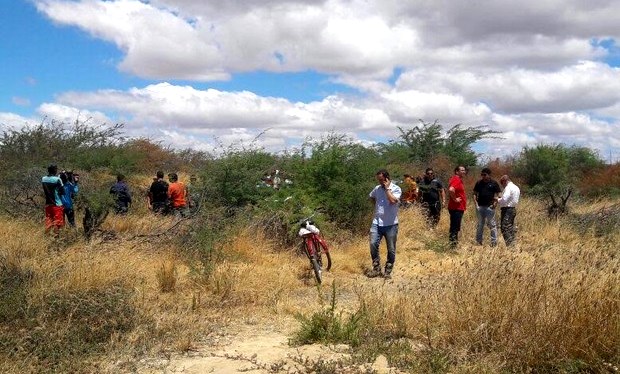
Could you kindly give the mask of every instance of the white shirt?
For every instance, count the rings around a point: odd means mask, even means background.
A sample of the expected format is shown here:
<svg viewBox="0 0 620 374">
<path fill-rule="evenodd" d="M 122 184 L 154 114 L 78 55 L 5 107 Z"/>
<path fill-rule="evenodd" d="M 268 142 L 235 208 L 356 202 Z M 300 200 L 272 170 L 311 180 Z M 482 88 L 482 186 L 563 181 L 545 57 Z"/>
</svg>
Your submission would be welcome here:
<svg viewBox="0 0 620 374">
<path fill-rule="evenodd" d="M 386 195 L 386 190 L 380 185 L 378 185 L 370 192 L 369 197 L 375 199 L 375 212 L 373 220 L 373 224 L 377 224 L 379 226 L 390 226 L 398 223 L 398 217 L 399 201 L 395 202 L 394 204 L 390 203 Z M 388 189 L 391 190 L 394 197 L 399 200 L 401 196 L 402 192 L 401 188 L 392 182 L 391 181 Z"/>
<path fill-rule="evenodd" d="M 509 180 L 506 186 L 503 191 L 502 195 L 498 201 L 500 207 L 516 207 L 519 201 L 520 195 L 520 188 L 510 181 Z"/>
</svg>

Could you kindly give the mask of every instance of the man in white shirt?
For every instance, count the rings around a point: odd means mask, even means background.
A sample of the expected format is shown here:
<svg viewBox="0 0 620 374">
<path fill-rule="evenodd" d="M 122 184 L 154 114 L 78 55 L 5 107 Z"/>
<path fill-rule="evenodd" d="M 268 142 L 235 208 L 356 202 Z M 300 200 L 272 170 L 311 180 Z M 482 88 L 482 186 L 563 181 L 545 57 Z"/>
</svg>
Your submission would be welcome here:
<svg viewBox="0 0 620 374">
<path fill-rule="evenodd" d="M 501 209 L 500 228 L 503 237 L 507 246 L 511 246 L 514 242 L 515 238 L 515 229 L 514 222 L 516 214 L 516 205 L 518 204 L 520 196 L 520 189 L 510 179 L 508 175 L 503 175 L 500 179 L 500 183 L 503 188 L 502 196 L 499 198 L 498 203 Z"/>
<path fill-rule="evenodd" d="M 379 183 L 369 194 L 370 200 L 374 202 L 375 210 L 370 232 L 370 247 L 373 269 L 367 276 L 371 277 L 383 276 L 390 279 L 395 260 L 396 242 L 398 231 L 398 212 L 400 199 L 402 192 L 400 187 L 391 182 L 389 174 L 384 168 L 376 173 L 376 178 Z M 381 269 L 379 249 L 380 242 L 382 237 L 385 237 L 387 248 L 387 260 L 385 264 L 385 271 L 382 275 Z"/>
</svg>

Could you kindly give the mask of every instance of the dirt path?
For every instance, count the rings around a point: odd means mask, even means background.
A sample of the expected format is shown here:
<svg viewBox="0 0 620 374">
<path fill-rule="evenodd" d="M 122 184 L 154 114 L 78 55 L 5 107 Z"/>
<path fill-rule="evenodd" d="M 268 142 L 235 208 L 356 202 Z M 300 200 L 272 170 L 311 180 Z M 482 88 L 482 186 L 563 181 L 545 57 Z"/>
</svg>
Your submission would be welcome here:
<svg viewBox="0 0 620 374">
<path fill-rule="evenodd" d="M 316 344 L 299 347 L 292 347 L 288 344 L 293 328 L 297 323 L 292 319 L 282 319 L 276 324 L 246 325 L 238 326 L 237 331 L 223 333 L 220 340 L 223 343 L 210 346 L 204 346 L 191 354 L 174 356 L 169 360 L 163 360 L 147 362 L 146 367 L 141 373 L 184 373 L 188 374 L 209 373 L 230 373 L 239 372 L 252 373 L 289 372 L 305 372 L 303 361 L 309 358 L 321 358 L 325 360 L 336 360 L 347 357 L 348 347 L 343 345 L 329 347 Z"/>
<path fill-rule="evenodd" d="M 327 346 L 316 344 L 294 347 L 289 344 L 290 339 L 299 327 L 299 321 L 290 315 L 277 315 L 269 317 L 256 317 L 224 327 L 215 335 L 210 337 L 196 350 L 186 354 L 176 354 L 166 359 L 161 358 L 141 361 L 139 372 L 144 374 L 175 373 L 195 374 L 202 373 L 302 373 L 315 371 L 319 367 L 323 368 L 335 365 L 340 373 L 396 373 L 389 368 L 384 357 L 373 358 L 374 364 L 346 366 L 346 361 L 349 356 L 349 347 L 343 344 Z M 355 308 L 356 298 L 350 291 L 354 284 L 375 288 L 379 287 L 394 291 L 397 285 L 406 280 L 404 273 L 388 281 L 381 279 L 370 279 L 360 274 L 351 274 L 347 277 L 339 277 L 338 310 Z M 305 293 L 297 296 L 293 303 L 303 303 L 316 296 L 316 289 L 309 286 Z M 332 276 L 327 276 L 322 292 L 329 295 Z"/>
</svg>

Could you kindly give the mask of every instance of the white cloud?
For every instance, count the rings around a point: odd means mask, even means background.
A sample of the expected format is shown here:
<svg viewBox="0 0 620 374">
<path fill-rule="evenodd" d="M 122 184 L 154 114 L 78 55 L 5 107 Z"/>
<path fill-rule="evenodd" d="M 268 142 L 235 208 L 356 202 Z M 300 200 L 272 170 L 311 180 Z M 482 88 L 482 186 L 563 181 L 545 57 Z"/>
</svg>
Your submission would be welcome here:
<svg viewBox="0 0 620 374">
<path fill-rule="evenodd" d="M 201 81 L 234 78 L 235 72 L 291 72 L 312 70 L 328 74 L 332 80 L 364 92 L 358 97 L 333 95 L 309 103 L 293 103 L 285 97 L 261 97 L 249 89 L 232 92 L 159 82 L 129 89 L 60 93 L 55 103 L 42 104 L 39 113 L 69 118 L 79 112 L 107 122 L 126 122 L 131 134 L 146 133 L 171 142 L 200 148 L 213 146 L 213 139 L 250 141 L 266 130 L 259 140 L 271 149 L 286 147 L 308 136 L 316 137 L 332 129 L 358 138 L 384 140 L 398 135 L 397 127 L 416 125 L 419 119 L 445 124 L 484 125 L 504 133 L 505 139 L 483 142 L 489 152 L 511 152 L 523 145 L 541 142 L 578 142 L 602 149 L 620 144 L 620 69 L 603 62 L 609 52 L 596 42 L 601 39 L 620 39 L 620 2 L 609 0 L 541 0 L 464 2 L 443 0 L 356 0 L 296 1 L 130 0 L 34 0 L 42 13 L 58 24 L 74 25 L 97 38 L 114 43 L 125 55 L 118 68 L 135 76 L 171 81 L 178 79 Z M 395 82 L 390 81 L 395 69 L 403 72 Z"/>
<path fill-rule="evenodd" d="M 69 124 L 76 121 L 93 123 L 96 124 L 112 124 L 115 122 L 102 112 L 87 110 L 89 109 L 79 109 L 74 107 L 56 104 L 54 103 L 44 103 L 38 108 L 38 112 L 42 117 Z"/>
<path fill-rule="evenodd" d="M 563 67 L 555 71 L 535 71 L 515 68 L 502 70 L 489 74 L 474 70 L 448 71 L 441 69 L 431 69 L 408 72 L 402 75 L 397 87 L 402 90 L 411 87 L 428 87 L 434 91 L 444 93 L 459 92 L 468 100 L 480 100 L 490 105 L 494 110 L 506 113 L 533 112 L 546 112 L 551 113 L 569 110 L 590 110 L 607 107 L 620 101 L 620 69 L 611 67 L 603 63 L 583 61 L 575 65 Z"/>
<path fill-rule="evenodd" d="M 32 123 L 32 119 L 28 118 L 12 113 L 4 112 L 0 112 L 0 131 L 5 131 L 11 129 L 17 130 L 28 125 L 28 124 Z"/>
</svg>

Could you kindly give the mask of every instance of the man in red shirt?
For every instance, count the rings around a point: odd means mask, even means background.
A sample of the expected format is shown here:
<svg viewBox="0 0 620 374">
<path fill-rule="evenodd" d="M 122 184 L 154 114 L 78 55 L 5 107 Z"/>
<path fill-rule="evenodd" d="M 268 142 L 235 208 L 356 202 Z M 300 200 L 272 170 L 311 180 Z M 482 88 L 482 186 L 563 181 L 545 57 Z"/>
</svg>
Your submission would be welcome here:
<svg viewBox="0 0 620 374">
<path fill-rule="evenodd" d="M 170 183 L 168 189 L 168 196 L 173 213 L 178 216 L 185 217 L 187 213 L 187 206 L 186 202 L 187 192 L 185 185 L 183 183 L 178 181 L 178 175 L 175 173 L 171 173 L 168 175 Z"/>
<path fill-rule="evenodd" d="M 450 216 L 450 225 L 449 238 L 452 248 L 455 248 L 458 243 L 458 235 L 460 231 L 462 218 L 465 210 L 466 210 L 466 197 L 463 179 L 467 172 L 466 168 L 463 166 L 459 166 L 454 169 L 454 176 L 449 181 L 449 197 L 448 208 Z"/>
</svg>

